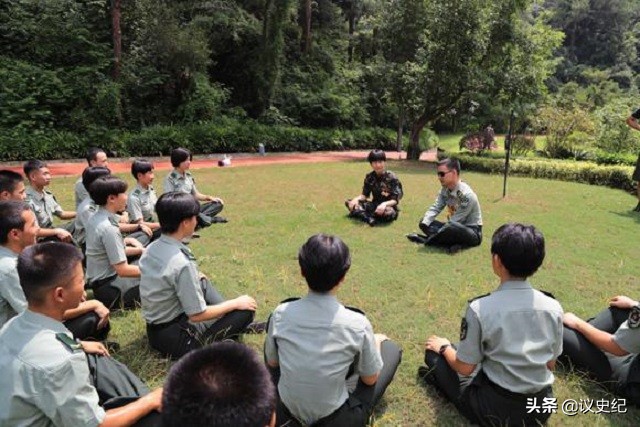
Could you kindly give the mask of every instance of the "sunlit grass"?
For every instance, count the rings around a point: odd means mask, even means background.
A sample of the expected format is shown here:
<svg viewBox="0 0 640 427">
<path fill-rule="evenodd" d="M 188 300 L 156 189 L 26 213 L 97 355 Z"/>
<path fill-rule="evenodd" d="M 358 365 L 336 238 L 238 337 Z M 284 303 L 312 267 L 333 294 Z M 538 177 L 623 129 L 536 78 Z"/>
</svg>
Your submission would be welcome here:
<svg viewBox="0 0 640 427">
<path fill-rule="evenodd" d="M 462 176 L 477 192 L 483 209 L 485 240 L 481 246 L 452 256 L 409 243 L 403 235 L 417 230 L 417 223 L 439 189 L 432 164 L 389 162 L 388 168 L 398 173 L 406 190 L 399 219 L 391 225 L 372 228 L 346 218 L 343 200 L 358 194 L 369 165 L 363 162 L 219 168 L 193 171 L 201 191 L 222 197 L 226 203 L 224 214 L 231 222 L 206 228 L 191 245 L 202 269 L 228 298 L 249 292 L 259 302 L 258 319 L 265 319 L 278 302 L 289 296 L 305 294 L 306 289 L 297 264 L 297 250 L 311 234 L 322 232 L 340 235 L 352 249 L 352 267 L 338 296 L 347 304 L 362 307 L 378 332 L 385 333 L 403 347 L 403 362 L 377 413 L 376 426 L 464 425 L 454 408 L 430 390 L 417 385 L 415 373 L 423 358 L 423 343 L 428 334 L 436 333 L 457 340 L 460 319 L 468 299 L 491 291 L 498 285 L 490 267 L 489 244 L 492 231 L 509 220 L 533 223 L 544 232 L 547 244 L 547 258 L 540 272 L 531 279 L 536 287 L 554 293 L 565 309 L 586 318 L 605 307 L 608 297 L 617 294 L 639 295 L 640 265 L 637 261 L 639 215 L 629 211 L 637 202 L 624 192 L 580 184 L 519 178 L 510 178 L 508 198 L 501 199 L 502 177 L 470 173 Z M 161 384 L 170 364 L 148 349 L 144 323 L 138 311 L 115 314 L 111 338 L 123 346 L 116 356 L 154 387 Z M 626 415 L 583 414 L 572 417 L 557 414 L 552 417 L 549 426 L 638 425 L 640 412 L 631 408 Z M 604 396 L 602 390 L 575 374 L 558 373 L 554 391 L 560 402 L 566 399 L 595 399 Z M 65 208 L 72 209 L 72 185 L 75 178 L 55 178 L 51 189 Z M 245 341 L 260 352 L 264 336 L 247 336 Z M 166 172 L 155 173 L 158 190 Z"/>
</svg>

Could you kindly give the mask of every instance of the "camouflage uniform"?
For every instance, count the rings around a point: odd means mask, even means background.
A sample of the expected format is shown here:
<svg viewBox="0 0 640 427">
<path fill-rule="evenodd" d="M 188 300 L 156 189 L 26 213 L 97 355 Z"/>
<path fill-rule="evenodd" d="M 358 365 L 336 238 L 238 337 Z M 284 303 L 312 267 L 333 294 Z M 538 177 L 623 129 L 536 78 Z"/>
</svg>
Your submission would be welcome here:
<svg viewBox="0 0 640 427">
<path fill-rule="evenodd" d="M 399 210 L 398 204 L 403 195 L 402 185 L 396 174 L 390 171 L 385 171 L 379 176 L 374 170 L 365 176 L 362 193 L 367 199 L 372 195 L 372 200 L 360 201 L 358 206 L 351 212 L 351 216 L 360 218 L 367 222 L 371 218 L 382 221 L 392 221 L 397 219 Z M 374 213 L 379 204 L 390 200 L 394 200 L 398 203 L 394 206 L 388 206 L 382 216 Z"/>
</svg>

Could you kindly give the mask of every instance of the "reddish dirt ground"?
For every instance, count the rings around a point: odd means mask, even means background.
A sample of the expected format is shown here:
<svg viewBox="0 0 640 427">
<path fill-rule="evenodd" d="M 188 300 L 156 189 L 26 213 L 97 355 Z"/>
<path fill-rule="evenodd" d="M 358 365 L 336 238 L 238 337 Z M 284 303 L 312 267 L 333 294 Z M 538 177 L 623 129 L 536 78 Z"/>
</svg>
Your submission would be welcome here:
<svg viewBox="0 0 640 427">
<path fill-rule="evenodd" d="M 366 158 L 368 151 L 330 151 L 328 152 L 300 153 L 268 153 L 264 156 L 241 153 L 231 155 L 231 167 L 236 167 L 271 164 L 332 162 L 357 160 Z M 86 162 L 80 158 L 68 161 L 49 161 L 48 166 L 52 176 L 59 176 L 80 175 L 86 166 Z M 194 157 L 191 167 L 193 169 L 218 167 L 217 162 L 223 155 L 211 155 L 206 157 L 198 156 Z M 113 173 L 129 172 L 132 158 L 110 158 L 108 166 Z M 156 170 L 168 170 L 172 168 L 168 157 L 166 157 L 152 158 Z M 0 167 L 22 173 L 22 164 L 17 162 L 9 163 L 0 163 Z M 387 160 L 406 159 L 406 152 L 386 151 Z M 436 152 L 431 150 L 422 154 L 420 161 L 436 161 Z"/>
</svg>

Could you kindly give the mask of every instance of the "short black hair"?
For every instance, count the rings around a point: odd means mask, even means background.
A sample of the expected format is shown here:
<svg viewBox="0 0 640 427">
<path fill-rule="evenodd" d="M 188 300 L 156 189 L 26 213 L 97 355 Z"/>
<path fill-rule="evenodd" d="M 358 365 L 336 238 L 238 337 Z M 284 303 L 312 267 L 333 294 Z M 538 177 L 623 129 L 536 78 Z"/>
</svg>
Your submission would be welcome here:
<svg viewBox="0 0 640 427">
<path fill-rule="evenodd" d="M 15 190 L 17 183 L 25 181 L 22 175 L 16 172 L 6 169 L 4 170 L 0 170 L 0 193 L 6 191 L 11 193 Z"/>
<path fill-rule="evenodd" d="M 21 213 L 30 209 L 27 203 L 20 201 L 8 200 L 6 201 L 0 201 L 0 244 L 5 245 L 8 241 L 8 234 L 12 229 L 24 230 L 25 222 L 24 218 L 23 218 Z"/>
<path fill-rule="evenodd" d="M 26 177 L 28 178 L 30 173 L 34 171 L 36 171 L 44 167 L 47 167 L 47 165 L 44 161 L 33 159 L 35 160 L 30 160 L 26 162 L 23 166 L 23 171 Z"/>
<path fill-rule="evenodd" d="M 97 159 L 97 155 L 102 152 L 106 154 L 105 150 L 102 149 L 97 147 L 89 147 L 86 153 L 85 159 L 86 158 L 88 164 L 91 165 L 91 161 L 95 161 Z"/>
<path fill-rule="evenodd" d="M 18 258 L 17 268 L 21 286 L 28 302 L 40 303 L 44 302 L 43 293 L 48 289 L 68 283 L 73 270 L 82 260 L 83 256 L 80 250 L 71 244 L 60 242 L 46 242 L 29 246 L 22 251 Z"/>
<path fill-rule="evenodd" d="M 176 168 L 183 162 L 187 160 L 192 160 L 192 155 L 190 151 L 184 148 L 176 148 L 172 150 L 170 157 L 172 166 Z"/>
<path fill-rule="evenodd" d="M 526 278 L 534 274 L 542 264 L 545 257 L 545 242 L 542 233 L 532 225 L 526 225 L 518 223 L 509 223 L 501 226 L 493 233 L 491 248 L 491 253 L 498 256 L 504 266 L 513 277 Z"/>
<path fill-rule="evenodd" d="M 97 205 L 102 206 L 106 205 L 109 196 L 114 195 L 116 196 L 123 193 L 126 193 L 128 186 L 126 182 L 121 179 L 111 175 L 106 176 L 102 176 L 96 179 L 87 189 L 90 195 L 90 196 Z"/>
<path fill-rule="evenodd" d="M 379 149 L 373 149 L 368 155 L 368 162 L 371 163 L 375 161 L 386 161 L 386 155 L 384 151 Z"/>
<path fill-rule="evenodd" d="M 276 391 L 270 375 L 264 364 L 253 350 L 245 345 L 230 341 L 212 344 L 189 353 L 172 366 L 164 385 L 161 416 L 163 427 L 203 426 L 220 427 L 261 427 L 269 424 L 276 405 Z"/>
<path fill-rule="evenodd" d="M 99 166 L 93 167 L 90 166 L 85 168 L 82 174 L 82 184 L 87 190 L 95 180 L 102 176 L 106 176 L 111 174 L 111 172 L 108 168 Z"/>
<path fill-rule="evenodd" d="M 192 194 L 180 192 L 171 192 L 162 194 L 158 199 L 155 207 L 159 222 L 161 226 L 162 233 L 173 233 L 177 231 L 182 221 L 197 215 L 200 213 L 200 204 Z"/>
<path fill-rule="evenodd" d="M 145 174 L 155 169 L 153 163 L 145 159 L 137 159 L 132 162 L 131 169 L 131 173 L 136 181 L 138 178 L 138 174 Z"/>
<path fill-rule="evenodd" d="M 437 166 L 445 166 L 450 170 L 454 170 L 459 174 L 461 169 L 460 164 L 460 163 L 457 159 L 451 158 L 446 158 L 437 162 Z"/>
<path fill-rule="evenodd" d="M 298 255 L 298 259 L 300 267 L 310 289 L 314 291 L 324 293 L 329 291 L 335 287 L 343 278 L 351 266 L 351 260 L 349 248 L 339 237 L 330 235 L 320 234 L 316 234 L 308 239 L 306 243 L 300 248 Z"/>
</svg>

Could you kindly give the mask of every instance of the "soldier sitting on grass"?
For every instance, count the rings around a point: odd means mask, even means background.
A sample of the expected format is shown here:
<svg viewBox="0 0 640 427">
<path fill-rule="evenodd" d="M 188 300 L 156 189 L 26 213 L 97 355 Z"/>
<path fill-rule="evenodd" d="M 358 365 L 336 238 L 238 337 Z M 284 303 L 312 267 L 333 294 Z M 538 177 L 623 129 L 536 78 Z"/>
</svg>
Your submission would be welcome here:
<svg viewBox="0 0 640 427">
<path fill-rule="evenodd" d="M 399 179 L 393 172 L 386 170 L 386 156 L 384 151 L 377 149 L 370 152 L 368 156 L 368 160 L 373 170 L 365 176 L 362 193 L 352 199 L 345 201 L 350 217 L 357 218 L 373 227 L 378 222 L 390 222 L 397 219 L 399 210 L 398 206 L 399 202 L 403 195 L 402 185 Z M 372 194 L 372 200 L 367 200 Z"/>
</svg>

